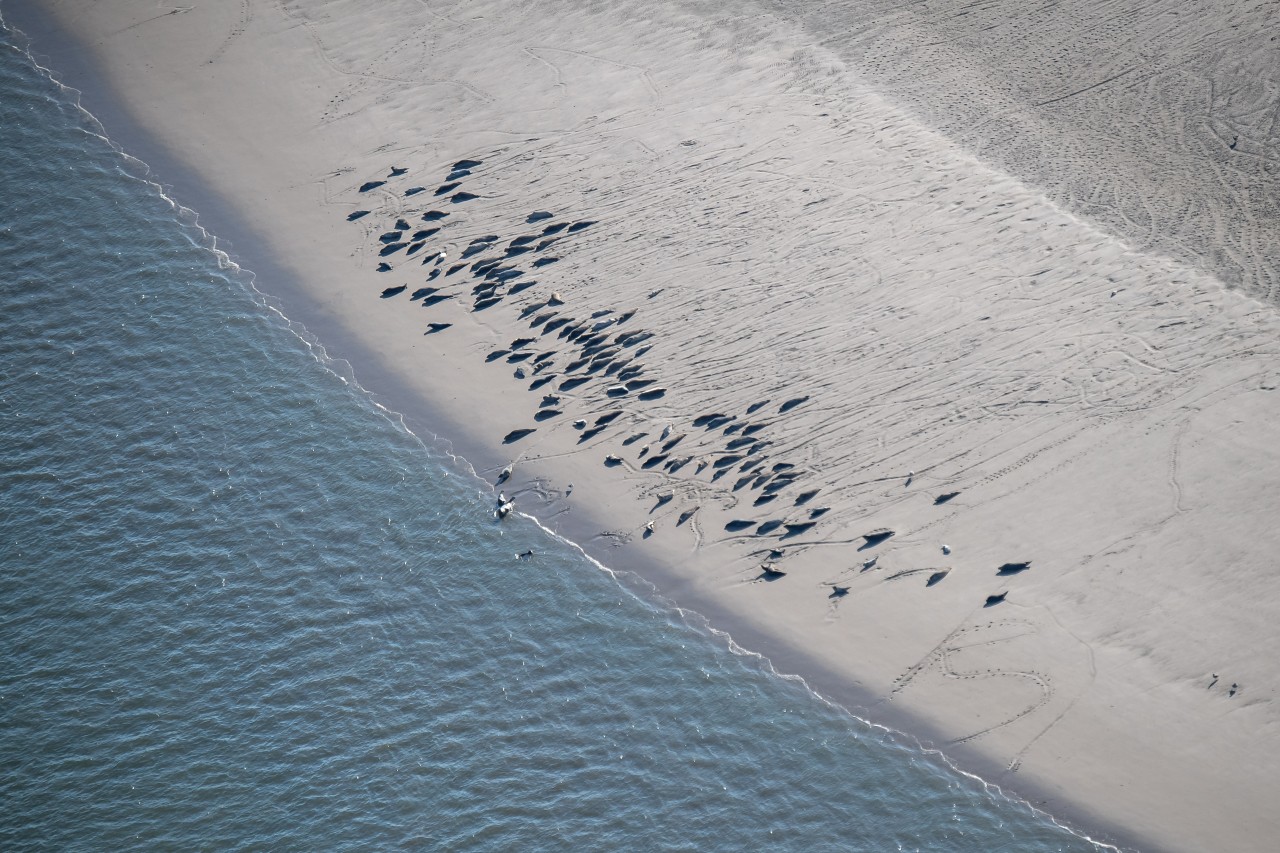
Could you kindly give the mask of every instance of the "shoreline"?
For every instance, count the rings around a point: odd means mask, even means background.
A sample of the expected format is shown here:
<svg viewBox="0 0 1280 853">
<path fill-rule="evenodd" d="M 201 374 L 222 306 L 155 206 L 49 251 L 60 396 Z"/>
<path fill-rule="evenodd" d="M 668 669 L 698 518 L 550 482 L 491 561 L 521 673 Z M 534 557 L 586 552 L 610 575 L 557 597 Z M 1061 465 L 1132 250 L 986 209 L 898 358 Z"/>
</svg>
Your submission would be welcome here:
<svg viewBox="0 0 1280 853">
<path fill-rule="evenodd" d="M 249 278 L 249 284 L 305 336 L 310 345 L 320 344 L 326 365 L 341 364 L 340 373 L 418 436 L 433 453 L 446 455 L 459 472 L 485 482 L 464 447 L 460 449 L 445 433 L 462 434 L 443 411 L 435 409 L 398 383 L 393 372 L 377 371 L 371 380 L 358 375 L 347 349 L 362 350 L 360 341 L 346 338 L 340 323 L 324 323 L 318 314 L 308 323 L 299 318 L 296 309 L 306 307 L 305 297 L 291 283 L 292 276 L 272 261 L 270 253 L 243 236 L 248 232 L 222 200 L 203 186 L 199 177 L 176 163 L 163 148 L 152 143 L 107 87 L 86 91 L 70 81 L 79 72 L 79 81 L 90 80 L 87 63 L 81 61 L 68 36 L 33 7 L 22 9 L 24 30 L 12 21 L 4 21 L 31 44 L 42 44 L 47 48 L 35 56 L 59 84 L 77 91 L 77 103 L 89 98 L 98 111 L 79 106 L 108 132 L 110 142 L 147 170 L 147 181 L 171 177 L 175 183 L 160 182 L 162 189 L 173 202 L 196 217 L 196 225 L 213 240 L 231 244 L 217 247 Z M 981 762 L 965 768 L 930 739 L 938 736 L 926 720 L 898 710 L 868 711 L 876 701 L 874 694 L 838 687 L 843 678 L 800 650 L 786 649 L 791 655 L 771 657 L 760 649 L 774 645 L 743 621 L 735 625 L 730 611 L 705 613 L 667 597 L 658 583 L 670 579 L 663 566 L 635 553 L 613 563 L 602 562 L 606 554 L 593 553 L 570 533 L 550 528 L 533 512 L 520 510 L 541 529 L 578 551 L 598 569 L 612 575 L 629 593 L 674 610 L 697 630 L 714 636 L 738 654 L 754 658 L 775 677 L 799 681 L 810 694 L 895 741 L 904 742 L 955 772 L 975 780 L 994 794 L 1029 809 L 1077 836 L 1109 849 L 1146 849 L 1136 837 L 1068 803 L 1050 813 L 1032 804 L 1041 791 L 1035 786 L 1007 790 L 981 774 Z M 269 280 L 282 292 L 266 293 L 257 289 L 258 280 Z M 575 531 L 584 538 L 595 525 L 588 521 Z M 373 359 L 356 357 L 365 367 Z M 241 235 L 233 244 L 226 235 Z"/>
<path fill-rule="evenodd" d="M 280 300 L 289 319 L 300 323 L 335 355 L 348 363 L 375 401 L 402 415 L 415 432 L 424 427 L 450 444 L 463 459 L 474 460 L 478 476 L 499 469 L 505 461 L 498 443 L 464 429 L 468 417 L 427 399 L 395 371 L 360 334 L 347 327 L 321 298 L 309 302 L 306 290 L 296 284 L 297 273 L 273 262 L 277 254 L 267 243 L 253 240 L 254 226 L 239 224 L 233 206 L 202 187 L 201 177 L 164 154 L 164 143 L 145 144 L 146 130 L 118 130 L 129 123 L 112 115 L 112 93 L 106 88 L 85 94 L 117 142 L 177 187 L 177 201 L 199 213 L 202 224 L 213 234 L 232 240 L 231 256 L 240 260 L 263 281 L 272 281 L 270 299 Z M 521 499 L 522 509 L 532 502 L 544 525 L 581 546 L 588 555 L 612 571 L 628 572 L 654 585 L 658 594 L 726 633 L 734 644 L 761 654 L 778 673 L 800 672 L 815 693 L 873 722 L 906 732 L 926 745 L 954 739 L 933 721 L 899 705 L 886 705 L 883 691 L 850 677 L 858 668 L 832 669 L 830 659 L 812 653 L 791 623 L 778 628 L 750 615 L 740 606 L 715 606 L 719 588 L 691 584 L 688 571 L 679 569 L 681 549 L 672 544 L 662 548 L 616 547 L 601 540 L 596 531 L 609 529 L 585 514 L 580 505 L 566 511 L 567 499 L 560 495 L 543 501 Z M 1001 780 L 1003 760 L 959 744 L 941 751 L 965 769 L 978 768 L 977 776 L 1030 801 L 1049 800 L 1055 804 L 1046 811 L 1070 825 L 1096 829 L 1103 840 L 1128 846 L 1144 840 L 1157 847 L 1170 842 L 1121 828 L 1095 811 L 1096 804 L 1076 803 L 1060 788 L 1045 788 L 1025 776 Z M 585 462 L 557 479 L 572 477 L 582 490 L 587 482 Z M 537 481 L 552 463 L 534 463 Z M 702 567 L 721 565 L 725 558 L 703 558 Z M 536 483 L 534 491 L 555 492 Z M 61 73 L 56 57 L 50 67 Z M 48 51 L 37 43 L 37 56 Z"/>
</svg>

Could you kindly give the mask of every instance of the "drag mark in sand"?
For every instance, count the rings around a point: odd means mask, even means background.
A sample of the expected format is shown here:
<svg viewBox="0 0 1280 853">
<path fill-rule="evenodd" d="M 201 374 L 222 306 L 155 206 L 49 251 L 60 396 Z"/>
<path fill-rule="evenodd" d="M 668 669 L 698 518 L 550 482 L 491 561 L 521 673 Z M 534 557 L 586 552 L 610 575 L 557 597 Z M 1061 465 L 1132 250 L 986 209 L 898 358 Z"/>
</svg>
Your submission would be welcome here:
<svg viewBox="0 0 1280 853">
<path fill-rule="evenodd" d="M 949 740 L 950 744 L 960 744 L 968 742 L 1010 725 L 1048 705 L 1055 696 L 1051 678 L 1047 674 L 1029 669 L 1014 669 L 1000 666 L 977 669 L 960 669 L 955 662 L 964 652 L 979 648 L 1005 645 L 1036 633 L 1036 625 L 1026 621 L 1013 619 L 989 622 L 955 630 L 924 659 L 896 679 L 890 698 L 902 692 L 913 682 L 930 670 L 939 672 L 944 678 L 959 681 L 990 682 L 1007 679 L 1019 680 L 1034 685 L 1036 698 L 1025 705 L 1000 717 L 997 721 Z"/>
</svg>

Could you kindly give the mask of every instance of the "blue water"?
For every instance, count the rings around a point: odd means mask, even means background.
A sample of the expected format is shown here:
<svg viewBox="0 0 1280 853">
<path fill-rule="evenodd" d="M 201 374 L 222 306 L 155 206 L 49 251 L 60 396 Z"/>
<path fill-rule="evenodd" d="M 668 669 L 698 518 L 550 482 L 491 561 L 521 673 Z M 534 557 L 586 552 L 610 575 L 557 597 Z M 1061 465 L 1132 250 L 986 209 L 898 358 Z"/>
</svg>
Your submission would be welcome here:
<svg viewBox="0 0 1280 853">
<path fill-rule="evenodd" d="M 648 600 L 524 518 L 492 523 L 489 493 L 459 465 L 414 437 L 316 353 L 163 197 L 20 48 L 14 33 L 0 30 L 0 673 L 0 849 L 501 850 L 816 850 L 1085 851 L 1095 846 L 822 701 L 659 602 Z"/>
</svg>

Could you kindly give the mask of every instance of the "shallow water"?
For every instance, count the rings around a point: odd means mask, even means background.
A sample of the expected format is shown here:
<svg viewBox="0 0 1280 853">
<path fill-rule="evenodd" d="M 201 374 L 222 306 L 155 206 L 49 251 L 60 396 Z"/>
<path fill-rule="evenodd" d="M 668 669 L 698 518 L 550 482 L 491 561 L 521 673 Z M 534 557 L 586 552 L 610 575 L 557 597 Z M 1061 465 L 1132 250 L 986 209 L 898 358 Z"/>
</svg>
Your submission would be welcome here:
<svg viewBox="0 0 1280 853">
<path fill-rule="evenodd" d="M 69 95 L 34 66 L 13 34 L 0 29 L 0 439 L 0 710 L 0 849 L 681 849 L 1066 851 L 1097 848 L 926 754 L 845 714 L 605 571 L 525 518 L 491 521 L 489 492 L 460 465 L 406 431 L 303 339 L 140 174 L 142 167 L 115 152 Z"/>
</svg>

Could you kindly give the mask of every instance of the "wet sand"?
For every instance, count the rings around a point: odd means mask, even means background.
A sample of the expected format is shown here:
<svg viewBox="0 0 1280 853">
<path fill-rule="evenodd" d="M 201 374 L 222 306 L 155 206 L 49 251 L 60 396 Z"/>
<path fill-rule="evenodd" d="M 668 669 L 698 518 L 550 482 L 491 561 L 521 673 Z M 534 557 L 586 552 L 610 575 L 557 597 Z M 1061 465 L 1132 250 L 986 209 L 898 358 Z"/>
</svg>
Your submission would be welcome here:
<svg viewBox="0 0 1280 853">
<path fill-rule="evenodd" d="M 1234 204 L 1234 190 L 1178 183 L 1187 208 L 1231 226 L 1233 267 L 1193 216 L 1176 227 L 1153 215 L 1147 238 L 1090 208 L 1068 190 L 1096 174 L 1134 189 L 1109 210 L 1149 206 L 1163 181 L 1092 149 L 1055 175 L 1017 154 L 1039 125 L 1041 152 L 1074 123 L 1089 140 L 1128 106 L 1103 99 L 1080 119 L 1028 121 L 1008 150 L 940 120 L 948 88 L 925 97 L 873 62 L 868 46 L 896 37 L 890 22 L 856 39 L 804 11 L 731 15 L 708 4 L 435 4 L 223 4 L 170 11 L 146 2 L 101 3 L 40 2 L 73 41 L 31 25 L 36 44 L 129 150 L 148 160 L 280 302 L 391 408 L 447 440 L 491 482 L 510 464 L 505 494 L 609 566 L 633 572 L 856 713 L 917 735 L 972 771 L 1103 840 L 1155 849 L 1267 849 L 1278 828 L 1270 806 L 1280 788 L 1271 625 L 1280 606 L 1269 582 L 1280 537 L 1273 520 L 1280 497 L 1280 319 L 1270 301 L 1267 201 Z M 973 89 L 977 103 L 996 103 L 1009 69 Z M 1150 134 L 1172 152 L 1194 150 L 1192 134 Z M 33 8 L 6 2 L 4 15 L 22 27 Z M 78 42 L 91 50 L 77 81 L 70 50 Z M 1259 151 L 1275 143 L 1258 120 Z"/>
</svg>

